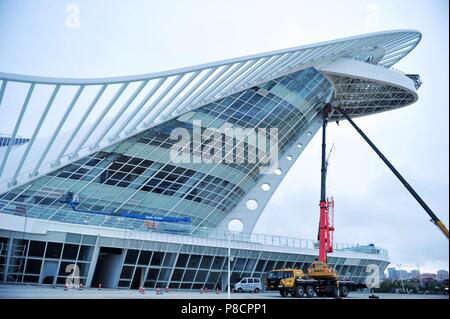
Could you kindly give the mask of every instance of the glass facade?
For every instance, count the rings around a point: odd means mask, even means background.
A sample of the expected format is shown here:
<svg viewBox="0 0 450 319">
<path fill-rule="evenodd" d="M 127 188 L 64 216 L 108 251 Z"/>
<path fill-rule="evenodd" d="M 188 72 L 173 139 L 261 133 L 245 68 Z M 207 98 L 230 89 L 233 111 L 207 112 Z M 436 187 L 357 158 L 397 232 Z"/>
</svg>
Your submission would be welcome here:
<svg viewBox="0 0 450 319">
<path fill-rule="evenodd" d="M 118 214 L 123 211 L 135 214 L 154 214 L 175 217 L 189 216 L 192 221 L 191 225 L 161 223 L 158 229 L 191 232 L 215 228 L 254 186 L 260 178 L 260 168 L 265 165 L 259 158 L 254 162 L 247 161 L 250 143 L 247 139 L 241 141 L 245 147 L 238 147 L 234 140 L 228 141 L 223 134 L 214 140 L 224 156 L 232 150 L 234 161 L 229 163 L 223 161 L 219 163 L 174 163 L 170 161 L 170 149 L 177 142 L 169 137 L 174 128 L 184 128 L 193 135 L 193 123 L 201 123 L 202 128 L 217 128 L 228 122 L 233 128 L 276 128 L 278 132 L 278 152 L 280 157 L 300 134 L 304 133 L 323 105 L 331 96 L 333 91 L 330 82 L 314 68 L 308 68 L 235 94 L 204 106 L 148 130 L 116 145 L 93 154 L 5 194 L 0 197 L 0 209 L 4 212 L 57 221 L 121 228 L 146 229 L 142 221 L 121 218 Z M 79 202 L 76 212 L 63 200 L 69 191 L 78 194 Z M 189 144 L 191 153 L 202 149 L 207 144 L 204 140 L 200 145 Z"/>
<path fill-rule="evenodd" d="M 33 240 L 17 239 L 0 237 L 0 282 L 53 284 L 64 285 L 68 274 L 70 274 L 73 268 L 69 265 L 77 265 L 79 270 L 78 274 L 80 279 L 85 282 L 91 262 L 93 250 L 95 243 L 95 237 L 91 236 L 83 236 L 74 234 L 68 237 L 66 242 L 52 242 L 44 240 Z"/>
<path fill-rule="evenodd" d="M 81 284 L 96 287 L 100 284 L 106 288 L 114 288 L 137 289 L 143 286 L 147 288 L 198 289 L 205 287 L 211 289 L 226 289 L 228 265 L 227 260 L 228 251 L 226 247 L 192 244 L 183 244 L 102 237 L 68 233 L 60 235 L 61 241 L 50 240 L 44 236 L 38 239 L 8 238 L 0 236 L 0 282 L 21 283 L 30 283 L 63 286 L 66 282 L 66 278 L 70 275 L 74 264 L 79 268 L 79 277 Z M 236 283 L 243 277 L 258 277 L 264 281 L 268 271 L 281 268 L 296 268 L 306 271 L 314 260 L 315 255 L 288 253 L 277 251 L 264 251 L 248 249 L 232 249 L 230 254 L 234 257 L 231 263 L 231 282 Z M 342 280 L 350 280 L 363 284 L 367 275 L 366 266 L 370 264 L 379 266 L 382 274 L 389 262 L 375 258 L 361 258 L 356 255 L 352 258 L 342 257 L 329 257 L 328 263 L 337 270 Z M 98 249 L 98 258 L 94 258 L 96 245 Z M 106 279 L 100 274 L 111 274 L 110 278 Z M 111 256 L 116 257 L 117 263 L 111 262 Z"/>
</svg>

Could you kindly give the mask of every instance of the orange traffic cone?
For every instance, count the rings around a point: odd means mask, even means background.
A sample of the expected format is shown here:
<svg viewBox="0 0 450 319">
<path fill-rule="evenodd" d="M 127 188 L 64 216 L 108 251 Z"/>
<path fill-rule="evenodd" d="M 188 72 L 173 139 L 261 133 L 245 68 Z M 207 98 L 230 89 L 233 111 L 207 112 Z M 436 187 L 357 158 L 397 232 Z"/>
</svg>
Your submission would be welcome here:
<svg viewBox="0 0 450 319">
<path fill-rule="evenodd" d="M 208 291 L 207 287 L 204 288 L 205 293 L 209 292 Z"/>
<path fill-rule="evenodd" d="M 64 286 L 64 291 L 67 291 L 68 290 L 68 286 L 66 282 Z"/>
<path fill-rule="evenodd" d="M 79 290 L 82 290 L 83 289 L 83 285 L 80 281 L 79 288 Z"/>
<path fill-rule="evenodd" d="M 144 287 L 140 287 L 139 290 L 139 291 L 141 294 L 145 294 L 145 288 Z"/>
<path fill-rule="evenodd" d="M 99 290 L 103 289 L 102 288 L 101 282 L 100 284 L 99 282 L 98 289 Z"/>
<path fill-rule="evenodd" d="M 165 291 L 167 294 L 169 291 L 169 287 L 166 286 Z"/>
<path fill-rule="evenodd" d="M 203 288 L 200 289 L 200 294 L 203 294 Z"/>
<path fill-rule="evenodd" d="M 156 290 L 156 294 L 159 295 L 160 295 L 160 288 L 157 288 Z"/>
<path fill-rule="evenodd" d="M 216 294 L 219 294 L 220 292 L 218 288 L 216 290 Z"/>
</svg>

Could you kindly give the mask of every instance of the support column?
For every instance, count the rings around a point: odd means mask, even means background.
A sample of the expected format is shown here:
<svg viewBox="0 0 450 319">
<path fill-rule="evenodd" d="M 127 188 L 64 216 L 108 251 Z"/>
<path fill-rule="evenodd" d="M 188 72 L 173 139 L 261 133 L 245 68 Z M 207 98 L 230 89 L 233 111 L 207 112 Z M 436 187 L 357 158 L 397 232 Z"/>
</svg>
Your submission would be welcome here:
<svg viewBox="0 0 450 319">
<path fill-rule="evenodd" d="M 89 269 L 85 285 L 87 287 L 91 287 L 91 285 L 96 267 L 100 251 L 100 246 L 98 245 L 99 239 L 100 236 L 97 236 L 95 246 L 94 246 L 92 255 Z"/>
</svg>

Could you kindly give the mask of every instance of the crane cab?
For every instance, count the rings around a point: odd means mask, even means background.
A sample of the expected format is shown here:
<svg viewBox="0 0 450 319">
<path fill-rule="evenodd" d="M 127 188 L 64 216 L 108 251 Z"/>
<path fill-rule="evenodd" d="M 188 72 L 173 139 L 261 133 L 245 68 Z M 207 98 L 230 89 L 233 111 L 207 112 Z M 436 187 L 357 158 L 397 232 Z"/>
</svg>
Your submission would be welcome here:
<svg viewBox="0 0 450 319">
<path fill-rule="evenodd" d="M 278 290 L 280 284 L 287 287 L 292 287 L 296 278 L 303 278 L 305 275 L 303 271 L 298 269 L 283 268 L 285 269 L 277 269 L 267 272 L 266 286 L 267 290 Z"/>
</svg>

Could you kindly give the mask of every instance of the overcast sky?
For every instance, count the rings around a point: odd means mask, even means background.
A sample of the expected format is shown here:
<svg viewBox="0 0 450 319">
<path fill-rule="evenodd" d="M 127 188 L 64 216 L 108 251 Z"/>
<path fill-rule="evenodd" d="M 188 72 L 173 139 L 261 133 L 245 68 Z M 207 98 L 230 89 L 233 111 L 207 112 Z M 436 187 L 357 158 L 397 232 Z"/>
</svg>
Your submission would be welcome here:
<svg viewBox="0 0 450 319">
<path fill-rule="evenodd" d="M 357 124 L 367 133 L 447 226 L 449 219 L 449 160 L 448 87 L 449 21 L 447 0 L 326 1 L 242 0 L 214 1 L 210 0 L 144 1 L 16 1 L 0 0 L 0 72 L 60 77 L 98 77 L 148 73 L 234 57 L 378 31 L 398 29 L 416 29 L 424 35 L 417 48 L 394 67 L 408 73 L 419 73 L 423 81 L 418 102 L 405 108 L 357 120 Z M 336 150 L 329 167 L 328 193 L 335 197 L 335 240 L 339 242 L 374 244 L 389 250 L 392 265 L 402 264 L 407 270 L 418 264 L 423 272 L 448 268 L 448 242 L 429 220 L 428 216 L 381 161 L 349 125 L 343 121 L 339 127 L 331 123 L 328 137 L 329 145 L 334 142 Z M 317 231 L 320 172 L 320 134 L 317 134 L 290 171 L 267 206 L 254 232 L 314 239 Z M 79 27 L 68 27 L 66 21 L 73 3 L 79 10 Z"/>
</svg>

